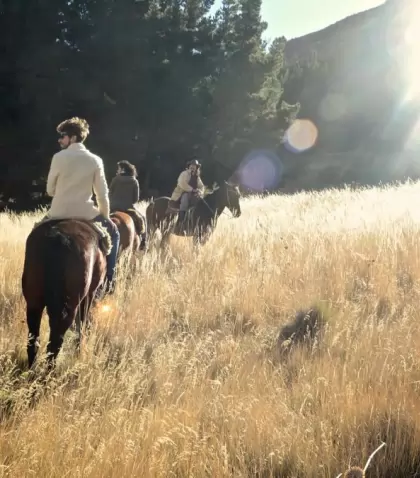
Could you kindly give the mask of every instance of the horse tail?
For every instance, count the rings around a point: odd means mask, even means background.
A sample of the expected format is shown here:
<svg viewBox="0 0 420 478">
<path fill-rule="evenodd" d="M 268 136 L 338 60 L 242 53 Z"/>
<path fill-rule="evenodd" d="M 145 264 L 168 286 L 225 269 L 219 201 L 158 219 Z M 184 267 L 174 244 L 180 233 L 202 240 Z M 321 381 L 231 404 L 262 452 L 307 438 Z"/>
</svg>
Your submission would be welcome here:
<svg viewBox="0 0 420 478">
<path fill-rule="evenodd" d="M 156 229 L 157 225 L 157 217 L 155 209 L 156 204 L 154 199 L 152 199 L 146 209 L 146 221 L 148 232 L 152 235 Z"/>
<path fill-rule="evenodd" d="M 140 212 L 133 208 L 131 208 L 126 211 L 127 213 L 132 219 L 134 223 L 136 234 L 140 236 L 146 233 L 146 219 Z"/>
<path fill-rule="evenodd" d="M 140 238 L 140 244 L 139 249 L 143 251 L 146 250 L 147 244 L 148 234 L 148 230 L 146 216 L 142 215 L 136 208 L 131 208 L 126 211 L 130 216 L 134 222 L 136 233 Z"/>
<path fill-rule="evenodd" d="M 44 257 L 45 271 L 44 279 L 45 281 L 45 301 L 48 313 L 52 316 L 56 316 L 60 317 L 63 313 L 66 307 L 68 298 L 66 292 L 66 284 L 65 280 L 66 274 L 66 262 L 69 251 L 72 245 L 72 240 L 65 234 L 56 227 L 52 227 L 46 234 L 46 240 Z"/>
</svg>

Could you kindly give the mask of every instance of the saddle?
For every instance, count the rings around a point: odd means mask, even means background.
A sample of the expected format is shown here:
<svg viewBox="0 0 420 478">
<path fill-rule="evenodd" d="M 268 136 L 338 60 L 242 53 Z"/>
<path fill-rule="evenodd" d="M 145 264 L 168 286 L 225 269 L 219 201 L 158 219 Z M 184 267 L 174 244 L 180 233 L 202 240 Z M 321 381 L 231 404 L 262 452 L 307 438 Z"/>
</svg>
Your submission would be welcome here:
<svg viewBox="0 0 420 478">
<path fill-rule="evenodd" d="M 112 240 L 110 235 L 106 228 L 99 221 L 82 219 L 76 218 L 51 218 L 46 216 L 40 221 L 34 224 L 33 230 L 47 223 L 51 223 L 52 226 L 58 224 L 63 221 L 68 220 L 73 220 L 77 221 L 82 222 L 90 226 L 98 238 L 99 245 L 101 249 L 105 255 L 109 255 L 111 251 L 112 247 Z"/>
<path fill-rule="evenodd" d="M 110 235 L 107 229 L 98 221 L 91 220 L 93 221 L 86 221 L 87 224 L 89 224 L 99 237 L 99 244 L 105 255 L 107 256 L 111 253 L 112 245 L 112 240 Z"/>
<path fill-rule="evenodd" d="M 168 205 L 167 209 L 167 213 L 179 213 L 180 209 L 179 210 L 180 206 L 181 198 L 176 201 L 170 199 Z M 192 196 L 190 202 L 189 206 L 186 213 L 190 213 L 196 206 L 200 198 L 197 196 Z"/>
<path fill-rule="evenodd" d="M 173 200 L 169 200 L 167 211 L 169 213 L 178 213 L 179 211 L 180 203 L 180 199 L 176 201 Z"/>
</svg>

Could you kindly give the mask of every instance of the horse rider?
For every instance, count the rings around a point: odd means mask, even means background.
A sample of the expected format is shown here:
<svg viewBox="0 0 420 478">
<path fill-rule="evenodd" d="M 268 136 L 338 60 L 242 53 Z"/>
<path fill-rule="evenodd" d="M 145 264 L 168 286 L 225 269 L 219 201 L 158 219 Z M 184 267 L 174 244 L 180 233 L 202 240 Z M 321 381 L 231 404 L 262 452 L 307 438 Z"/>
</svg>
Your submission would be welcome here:
<svg viewBox="0 0 420 478">
<path fill-rule="evenodd" d="M 204 185 L 200 177 L 201 165 L 197 159 L 193 159 L 187 163 L 187 168 L 178 176 L 177 185 L 174 190 L 170 199 L 174 202 L 180 201 L 179 214 L 177 224 L 183 223 L 187 211 L 193 200 L 203 195 L 204 191 Z"/>
<path fill-rule="evenodd" d="M 125 160 L 117 162 L 117 174 L 112 180 L 109 187 L 110 207 L 111 213 L 117 211 L 127 212 L 128 214 L 137 216 L 137 223 L 145 225 L 146 224 L 146 220 L 136 208 L 136 203 L 138 203 L 140 196 L 140 189 L 137 177 L 137 171 L 135 165 Z M 146 232 L 144 229 L 141 235 L 140 251 L 146 247 Z"/>
<path fill-rule="evenodd" d="M 111 212 L 117 211 L 125 211 L 129 209 L 135 209 L 135 204 L 139 201 L 140 191 L 137 175 L 136 167 L 128 161 L 119 161 L 117 164 L 117 174 L 112 180 L 109 187 L 110 208 Z"/>
<path fill-rule="evenodd" d="M 105 177 L 103 161 L 100 157 L 92 153 L 85 147 L 84 143 L 89 134 L 89 126 L 86 120 L 76 117 L 64 121 L 57 126 L 58 140 L 61 150 L 53 156 L 47 180 L 47 194 L 53 198 L 50 209 L 45 219 L 59 219 L 68 218 L 83 219 L 100 222 L 109 232 L 112 242 L 112 248 L 110 254 L 106 257 L 107 265 L 105 292 L 112 293 L 115 285 L 115 271 L 120 239 L 119 231 L 116 226 L 110 219 L 110 208 L 107 182 Z M 92 188 L 96 196 L 98 207 L 96 207 L 92 199 Z"/>
</svg>

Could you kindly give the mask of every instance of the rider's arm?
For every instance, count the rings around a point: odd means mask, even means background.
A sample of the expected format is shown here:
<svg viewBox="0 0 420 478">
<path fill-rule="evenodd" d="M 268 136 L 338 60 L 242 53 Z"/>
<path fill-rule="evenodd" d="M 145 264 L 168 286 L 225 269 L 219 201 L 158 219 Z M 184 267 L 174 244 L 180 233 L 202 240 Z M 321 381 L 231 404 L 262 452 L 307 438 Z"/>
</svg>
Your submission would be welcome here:
<svg viewBox="0 0 420 478">
<path fill-rule="evenodd" d="M 48 175 L 46 188 L 47 194 L 52 198 L 55 194 L 56 185 L 59 173 L 57 164 L 58 162 L 58 158 L 54 155 L 51 162 L 50 169 Z"/>
<path fill-rule="evenodd" d="M 139 184 L 136 178 L 133 187 L 133 204 L 136 204 L 139 200 L 140 193 Z"/>
<path fill-rule="evenodd" d="M 198 177 L 197 188 L 199 190 L 202 192 L 204 191 L 205 187 L 200 177 Z"/>
<path fill-rule="evenodd" d="M 109 195 L 111 198 L 113 194 L 115 189 L 116 181 L 116 177 L 114 177 L 111 181 L 109 188 Z"/>
<path fill-rule="evenodd" d="M 100 214 L 104 216 L 105 218 L 109 218 L 110 211 L 110 207 L 108 193 L 108 187 L 107 182 L 105 176 L 103 164 L 102 160 L 98 157 L 97 164 L 97 168 L 95 172 L 94 178 L 93 187 L 96 197 L 99 209 Z"/>
<path fill-rule="evenodd" d="M 188 183 L 188 173 L 185 171 L 181 173 L 178 178 L 178 186 L 182 189 L 187 192 L 189 192 L 193 191 L 193 189 Z"/>
</svg>

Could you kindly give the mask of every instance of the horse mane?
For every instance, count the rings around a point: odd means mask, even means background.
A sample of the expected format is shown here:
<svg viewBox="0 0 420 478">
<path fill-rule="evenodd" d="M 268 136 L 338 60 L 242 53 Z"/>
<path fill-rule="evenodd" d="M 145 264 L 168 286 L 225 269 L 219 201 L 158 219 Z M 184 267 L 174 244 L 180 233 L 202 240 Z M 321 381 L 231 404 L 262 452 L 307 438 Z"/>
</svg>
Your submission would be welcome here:
<svg viewBox="0 0 420 478">
<path fill-rule="evenodd" d="M 211 187 L 211 188 L 207 187 L 205 192 L 198 202 L 205 203 L 207 207 L 212 209 L 212 210 L 216 211 L 217 195 L 224 189 L 229 189 L 229 187 L 233 187 L 229 183 L 223 180 L 219 184 L 215 181 Z"/>
<path fill-rule="evenodd" d="M 203 198 L 213 195 L 218 192 L 221 188 L 232 189 L 236 188 L 237 186 L 225 180 L 221 180 L 223 181 L 217 182 L 215 181 L 211 187 L 211 188 L 206 187 L 206 191 L 204 195 L 203 194 Z"/>
</svg>

